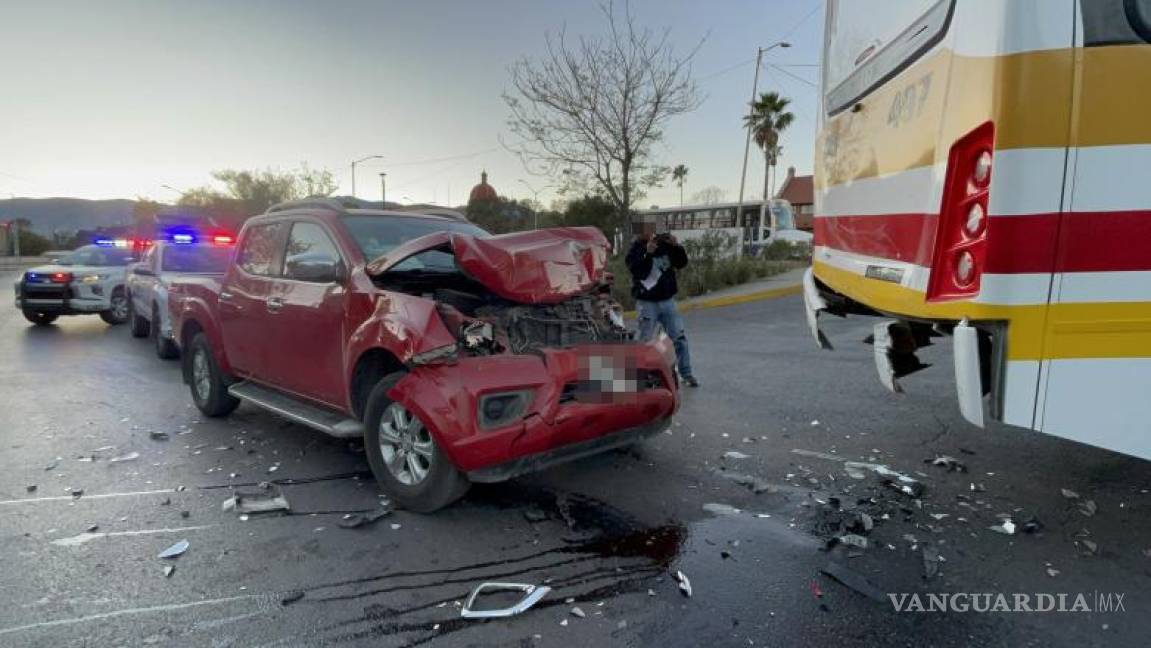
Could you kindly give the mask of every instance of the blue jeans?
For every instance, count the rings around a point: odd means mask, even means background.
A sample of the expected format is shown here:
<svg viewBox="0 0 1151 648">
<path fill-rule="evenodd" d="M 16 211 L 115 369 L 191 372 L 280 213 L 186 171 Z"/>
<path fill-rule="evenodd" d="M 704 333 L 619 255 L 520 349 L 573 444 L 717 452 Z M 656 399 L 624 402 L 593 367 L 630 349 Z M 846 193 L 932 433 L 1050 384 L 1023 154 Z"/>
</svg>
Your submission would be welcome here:
<svg viewBox="0 0 1151 648">
<path fill-rule="evenodd" d="M 689 351 L 682 318 L 677 309 L 674 298 L 658 302 L 637 300 L 639 338 L 646 341 L 654 338 L 657 325 L 661 326 L 673 342 L 677 358 L 678 370 L 681 377 L 685 378 L 693 376 Z"/>
</svg>

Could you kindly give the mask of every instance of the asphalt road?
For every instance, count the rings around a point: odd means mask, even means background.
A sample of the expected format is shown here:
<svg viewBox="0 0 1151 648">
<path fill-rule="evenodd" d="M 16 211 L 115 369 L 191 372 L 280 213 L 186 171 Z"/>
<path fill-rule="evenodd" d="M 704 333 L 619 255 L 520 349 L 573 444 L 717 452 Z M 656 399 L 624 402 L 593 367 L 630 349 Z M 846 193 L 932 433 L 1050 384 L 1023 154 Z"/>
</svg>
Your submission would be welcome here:
<svg viewBox="0 0 1151 648">
<path fill-rule="evenodd" d="M 1030 432 L 1002 427 L 981 431 L 962 422 L 954 404 L 946 343 L 928 350 L 923 360 L 938 365 L 907 380 L 908 394 L 895 396 L 879 387 L 864 339 L 872 323 L 863 319 L 828 323 L 836 352 L 817 351 L 806 332 L 799 297 L 689 313 L 687 324 L 701 389 L 689 391 L 671 432 L 631 451 L 611 453 L 498 486 L 476 487 L 464 501 L 431 517 L 398 511 L 365 529 L 339 528 L 344 514 L 375 509 L 379 500 L 361 450 L 245 406 L 225 420 L 204 420 L 192 406 L 175 363 L 159 361 L 148 344 L 93 317 L 64 318 L 52 327 L 32 328 L 9 304 L 0 313 L 0 646 L 622 645 L 626 646 L 855 645 L 1145 645 L 1151 629 L 1151 464 Z M 896 612 L 885 593 L 1085 594 L 1122 593 L 1123 612 Z M 459 619 L 459 605 L 473 587 L 488 580 L 549 584 L 554 590 L 540 604 L 516 618 L 482 622 Z M 276 480 L 292 511 L 241 517 L 220 507 L 235 486 Z M 916 499 L 882 485 L 869 470 L 849 470 L 844 459 L 884 465 L 920 480 L 925 491 Z M 861 512 L 873 516 L 866 549 L 825 545 Z M 876 600 L 821 573 L 832 563 L 867 581 Z M 969 469 L 959 473 L 923 462 L 940 454 L 956 457 Z M 185 538 L 190 548 L 174 561 L 157 558 L 159 552 Z M 990 531 L 1007 514 L 1021 527 L 1014 536 Z M 694 594 L 686 598 L 676 586 L 676 570 L 689 577 Z M 924 547 L 942 557 L 927 580 Z M 1043 525 L 1035 534 L 1021 531 L 1032 516 Z"/>
</svg>

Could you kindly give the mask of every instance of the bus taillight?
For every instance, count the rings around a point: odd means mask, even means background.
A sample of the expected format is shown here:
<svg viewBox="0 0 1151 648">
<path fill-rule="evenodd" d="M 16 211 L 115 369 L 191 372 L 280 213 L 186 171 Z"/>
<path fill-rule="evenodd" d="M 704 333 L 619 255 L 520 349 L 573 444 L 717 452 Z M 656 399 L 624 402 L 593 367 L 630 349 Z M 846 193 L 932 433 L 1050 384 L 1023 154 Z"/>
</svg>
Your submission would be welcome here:
<svg viewBox="0 0 1151 648">
<path fill-rule="evenodd" d="M 931 274 L 926 297 L 928 301 L 941 301 L 966 298 L 978 294 L 980 287 L 980 278 L 986 257 L 989 190 L 993 163 L 994 126 L 990 121 L 973 130 L 954 144 L 950 150 L 937 231 Z"/>
</svg>

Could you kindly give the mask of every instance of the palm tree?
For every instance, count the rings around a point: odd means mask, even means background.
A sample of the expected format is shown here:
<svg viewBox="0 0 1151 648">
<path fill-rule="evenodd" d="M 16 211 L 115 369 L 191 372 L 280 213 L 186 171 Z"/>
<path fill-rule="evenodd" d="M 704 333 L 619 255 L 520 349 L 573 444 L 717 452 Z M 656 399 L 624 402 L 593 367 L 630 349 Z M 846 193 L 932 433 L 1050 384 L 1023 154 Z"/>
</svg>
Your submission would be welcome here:
<svg viewBox="0 0 1151 648">
<path fill-rule="evenodd" d="M 684 164 L 678 164 L 672 171 L 672 178 L 677 184 L 680 190 L 680 206 L 683 207 L 683 186 L 689 171 L 689 170 Z"/>
<path fill-rule="evenodd" d="M 772 177 L 782 149 L 779 143 L 781 133 L 794 121 L 794 115 L 786 110 L 790 102 L 789 98 L 783 97 L 776 92 L 765 92 L 760 94 L 759 99 L 751 104 L 751 113 L 744 118 L 745 125 L 751 129 L 755 143 L 763 150 L 765 157 L 765 169 L 763 203 L 761 210 L 761 224 L 766 212 L 766 205 L 769 195 L 768 179 Z"/>
</svg>

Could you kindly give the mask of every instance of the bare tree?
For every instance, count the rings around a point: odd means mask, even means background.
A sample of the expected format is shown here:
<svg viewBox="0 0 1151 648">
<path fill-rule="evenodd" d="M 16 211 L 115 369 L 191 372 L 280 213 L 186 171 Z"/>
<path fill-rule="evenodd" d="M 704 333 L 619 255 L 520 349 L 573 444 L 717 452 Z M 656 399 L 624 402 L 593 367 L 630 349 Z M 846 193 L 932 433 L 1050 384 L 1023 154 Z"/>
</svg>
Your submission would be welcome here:
<svg viewBox="0 0 1151 648">
<path fill-rule="evenodd" d="M 723 202 L 726 196 L 726 192 L 718 186 L 711 185 L 691 195 L 693 204 L 709 205 L 716 204 Z"/>
<path fill-rule="evenodd" d="M 601 5 L 608 24 L 606 36 L 569 39 L 564 31 L 546 37 L 546 53 L 539 61 L 520 60 L 511 67 L 513 93 L 503 95 L 510 112 L 509 126 L 515 141 L 507 144 L 531 173 L 562 177 L 565 190 L 585 190 L 603 194 L 614 206 L 623 221 L 636 200 L 642 198 L 644 188 L 658 186 L 669 170 L 651 162 L 652 146 L 662 138 L 664 126 L 670 118 L 697 108 L 701 98 L 691 74 L 691 62 L 700 45 L 683 56 L 677 54 L 668 30 L 657 33 L 637 26 L 626 5 L 619 16 L 613 4 Z"/>
</svg>

